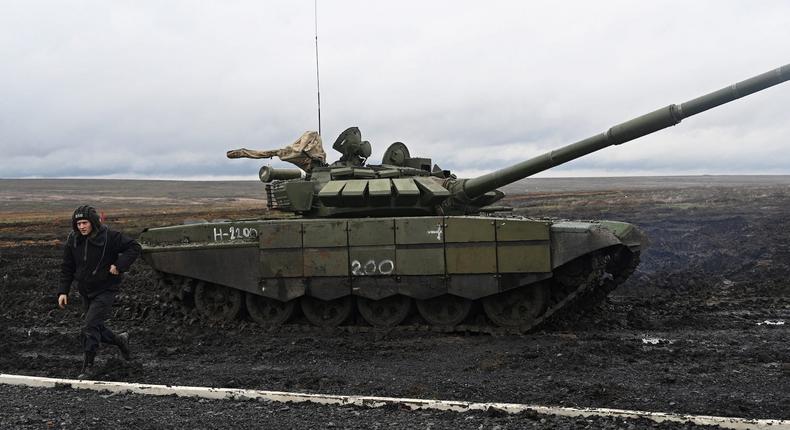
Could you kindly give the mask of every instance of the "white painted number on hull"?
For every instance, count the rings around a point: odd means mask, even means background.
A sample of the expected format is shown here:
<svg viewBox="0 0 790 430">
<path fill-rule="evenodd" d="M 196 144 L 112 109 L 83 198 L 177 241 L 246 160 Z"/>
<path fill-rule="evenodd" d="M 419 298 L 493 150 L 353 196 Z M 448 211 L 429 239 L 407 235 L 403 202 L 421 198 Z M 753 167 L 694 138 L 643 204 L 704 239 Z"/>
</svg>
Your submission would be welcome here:
<svg viewBox="0 0 790 430">
<path fill-rule="evenodd" d="M 377 263 L 375 260 L 371 259 L 364 263 L 364 264 L 358 260 L 353 260 L 351 263 L 351 273 L 356 276 L 377 275 L 390 275 L 394 270 L 394 262 L 389 259 L 385 259 Z"/>
<path fill-rule="evenodd" d="M 237 227 L 231 226 L 226 229 L 219 227 L 213 227 L 213 237 L 214 241 L 219 241 L 245 239 L 258 237 L 257 229 L 246 227 Z"/>
</svg>

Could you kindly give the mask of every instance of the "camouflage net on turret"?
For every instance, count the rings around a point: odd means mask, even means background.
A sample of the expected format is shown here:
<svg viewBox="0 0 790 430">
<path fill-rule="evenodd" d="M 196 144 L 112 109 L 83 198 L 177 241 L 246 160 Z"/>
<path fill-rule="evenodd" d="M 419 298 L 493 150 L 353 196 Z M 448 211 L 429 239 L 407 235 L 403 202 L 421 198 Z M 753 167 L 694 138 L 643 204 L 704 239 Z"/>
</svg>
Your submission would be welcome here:
<svg viewBox="0 0 790 430">
<path fill-rule="evenodd" d="M 289 146 L 280 149 L 272 150 L 253 150 L 244 148 L 227 151 L 227 158 L 251 158 L 255 159 L 279 157 L 281 160 L 289 162 L 308 172 L 315 163 L 324 164 L 326 159 L 326 154 L 323 148 L 320 135 L 315 131 L 307 131 L 302 136 Z"/>
</svg>

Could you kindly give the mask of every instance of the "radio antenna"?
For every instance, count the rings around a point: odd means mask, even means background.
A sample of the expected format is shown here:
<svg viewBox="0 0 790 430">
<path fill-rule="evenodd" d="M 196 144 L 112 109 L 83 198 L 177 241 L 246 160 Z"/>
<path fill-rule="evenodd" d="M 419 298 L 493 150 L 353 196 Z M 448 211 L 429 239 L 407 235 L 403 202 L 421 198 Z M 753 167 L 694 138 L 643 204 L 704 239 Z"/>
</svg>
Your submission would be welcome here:
<svg viewBox="0 0 790 430">
<path fill-rule="evenodd" d="M 317 94 L 318 120 L 318 127 L 319 137 L 321 134 L 321 116 L 320 93 L 319 61 L 318 40 L 317 1 L 318 0 L 314 0 L 314 7 L 315 29 L 315 48 L 316 70 Z"/>
</svg>

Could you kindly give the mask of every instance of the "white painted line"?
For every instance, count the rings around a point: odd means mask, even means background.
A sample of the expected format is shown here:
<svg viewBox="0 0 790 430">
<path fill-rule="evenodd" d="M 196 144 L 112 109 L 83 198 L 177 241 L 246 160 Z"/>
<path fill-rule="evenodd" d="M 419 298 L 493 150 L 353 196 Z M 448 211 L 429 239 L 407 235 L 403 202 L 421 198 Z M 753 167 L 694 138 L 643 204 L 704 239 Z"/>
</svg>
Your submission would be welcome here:
<svg viewBox="0 0 790 430">
<path fill-rule="evenodd" d="M 263 399 L 278 402 L 307 402 L 323 404 L 350 405 L 369 407 L 379 407 L 390 404 L 406 406 L 413 409 L 447 410 L 461 412 L 494 408 L 510 413 L 517 413 L 529 410 L 544 414 L 573 417 L 580 416 L 613 416 L 623 418 L 646 418 L 657 422 L 668 421 L 681 423 L 689 421 L 699 425 L 718 425 L 725 428 L 736 429 L 750 429 L 763 428 L 775 430 L 790 430 L 790 421 L 773 419 L 751 419 L 728 417 L 690 415 L 601 408 L 582 408 L 556 407 L 507 403 L 475 403 L 471 402 L 382 397 L 331 395 L 225 388 L 156 385 L 119 382 L 64 379 L 4 374 L 0 374 L 0 384 L 17 385 L 33 387 L 54 387 L 58 385 L 69 385 L 73 388 L 120 393 L 128 392 L 151 395 L 172 395 L 213 399 Z"/>
</svg>

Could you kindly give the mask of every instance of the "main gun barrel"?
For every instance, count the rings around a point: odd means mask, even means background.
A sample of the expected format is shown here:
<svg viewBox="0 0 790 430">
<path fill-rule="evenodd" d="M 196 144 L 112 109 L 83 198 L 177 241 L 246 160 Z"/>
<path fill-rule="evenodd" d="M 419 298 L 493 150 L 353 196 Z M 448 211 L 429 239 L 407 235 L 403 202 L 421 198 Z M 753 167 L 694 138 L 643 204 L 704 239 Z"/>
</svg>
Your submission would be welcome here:
<svg viewBox="0 0 790 430">
<path fill-rule="evenodd" d="M 624 143 L 676 124 L 683 119 L 786 81 L 790 79 L 790 64 L 789 64 L 677 105 L 673 104 L 614 126 L 603 133 L 590 137 L 519 163 L 478 177 L 464 180 L 461 191 L 469 198 L 473 198 L 495 189 L 607 147 Z"/>
</svg>

